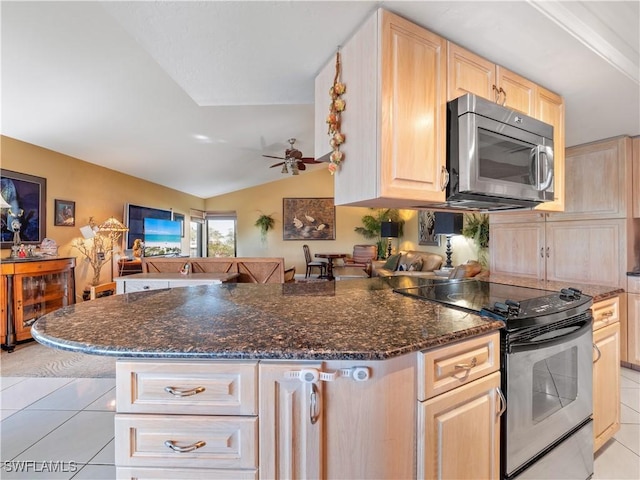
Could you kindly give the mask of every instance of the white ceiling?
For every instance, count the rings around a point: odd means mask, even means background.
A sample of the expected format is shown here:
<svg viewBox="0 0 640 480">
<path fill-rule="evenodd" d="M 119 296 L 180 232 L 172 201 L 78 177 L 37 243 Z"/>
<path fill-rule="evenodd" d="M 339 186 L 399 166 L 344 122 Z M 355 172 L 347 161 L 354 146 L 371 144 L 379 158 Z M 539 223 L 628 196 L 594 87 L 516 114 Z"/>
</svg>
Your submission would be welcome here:
<svg viewBox="0 0 640 480">
<path fill-rule="evenodd" d="M 372 1 L 142 2 L 2 2 L 1 133 L 6 135 L 204 198 L 283 178 L 279 168 L 268 168 L 273 162 L 260 154 L 282 155 L 290 136 L 298 139 L 296 146 L 307 156 L 313 156 L 313 89 L 315 75 L 378 5 L 387 8 L 463 46 L 558 93 L 565 97 L 567 147 L 622 134 L 640 135 L 640 2 L 514 2 Z"/>
</svg>

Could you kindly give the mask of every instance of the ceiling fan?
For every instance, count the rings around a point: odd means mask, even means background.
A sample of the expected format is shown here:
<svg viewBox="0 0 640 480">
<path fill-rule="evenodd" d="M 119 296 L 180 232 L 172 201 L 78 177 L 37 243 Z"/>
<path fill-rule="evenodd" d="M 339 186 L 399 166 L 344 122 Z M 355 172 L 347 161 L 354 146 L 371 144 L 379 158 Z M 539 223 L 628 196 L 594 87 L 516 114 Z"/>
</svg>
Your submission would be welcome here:
<svg viewBox="0 0 640 480">
<path fill-rule="evenodd" d="M 285 157 L 280 157 L 268 155 L 262 155 L 263 157 L 280 159 L 284 161 L 269 166 L 272 168 L 282 165 L 281 173 L 286 174 L 291 170 L 291 175 L 298 175 L 300 170 L 306 170 L 306 164 L 312 164 L 323 163 L 317 161 L 311 157 L 303 157 L 301 152 L 294 147 L 296 140 L 294 137 L 287 140 L 291 147 L 285 150 Z"/>
</svg>

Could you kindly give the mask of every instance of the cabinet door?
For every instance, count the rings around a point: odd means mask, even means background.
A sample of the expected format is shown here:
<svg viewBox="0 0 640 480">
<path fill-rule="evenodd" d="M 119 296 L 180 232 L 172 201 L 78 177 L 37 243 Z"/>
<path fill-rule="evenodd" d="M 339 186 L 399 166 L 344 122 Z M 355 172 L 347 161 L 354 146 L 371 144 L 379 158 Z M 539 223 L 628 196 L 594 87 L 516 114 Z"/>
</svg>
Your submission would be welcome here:
<svg viewBox="0 0 640 480">
<path fill-rule="evenodd" d="M 380 193 L 381 198 L 427 201 L 444 201 L 445 197 L 442 184 L 446 159 L 446 40 L 402 18 L 388 12 L 382 12 L 381 92 Z"/>
<path fill-rule="evenodd" d="M 321 439 L 325 412 L 322 403 L 322 381 L 318 385 L 304 383 L 297 379 L 285 379 L 286 372 L 309 368 L 321 369 L 323 364 L 279 363 L 261 363 L 259 367 L 260 384 L 259 388 L 260 448 L 260 479 L 295 479 L 322 478 L 323 462 L 323 455 Z M 312 419 L 312 414 L 320 412 L 317 418 Z"/>
<path fill-rule="evenodd" d="M 627 304 L 628 308 L 627 315 L 628 322 L 627 357 L 627 361 L 640 367 L 640 293 L 627 293 Z"/>
<path fill-rule="evenodd" d="M 417 477 L 424 479 L 470 479 L 474 478 L 497 479 L 500 474 L 500 419 L 499 412 L 501 407 L 499 399 L 500 373 L 497 372 L 419 404 L 418 411 L 418 448 Z"/>
<path fill-rule="evenodd" d="M 570 148 L 566 149 L 565 168 L 565 213 L 554 213 L 549 215 L 550 220 L 586 219 L 591 218 L 625 218 L 632 199 L 631 152 L 631 140 L 627 137 L 618 138 Z"/>
<path fill-rule="evenodd" d="M 508 70 L 503 67 L 497 66 L 496 70 L 497 82 L 497 86 L 503 89 L 502 97 L 499 103 L 504 103 L 504 106 L 521 112 L 535 118 L 536 110 L 537 85 L 529 80 Z"/>
<path fill-rule="evenodd" d="M 545 226 L 543 222 L 538 223 L 532 222 L 530 223 L 518 223 L 490 224 L 490 271 L 494 274 L 510 274 L 539 279 L 545 279 Z"/>
<path fill-rule="evenodd" d="M 478 96 L 496 102 L 495 79 L 496 65 L 481 57 L 451 42 L 447 42 L 447 76 L 448 80 L 447 91 L 447 96 L 448 102 L 468 93 L 474 94 Z"/>
<path fill-rule="evenodd" d="M 636 218 L 640 218 L 640 136 L 634 137 L 632 146 L 633 150 L 632 160 L 633 186 L 633 216 Z"/>
<path fill-rule="evenodd" d="M 594 346 L 593 388 L 594 451 L 596 451 L 620 429 L 620 327 L 619 323 L 615 323 L 595 331 L 593 335 Z"/>
<path fill-rule="evenodd" d="M 546 222 L 546 279 L 551 281 L 572 282 L 578 284 L 595 284 L 599 285 L 626 288 L 626 254 L 627 250 L 626 225 L 624 220 L 594 220 L 587 221 Z"/>
<path fill-rule="evenodd" d="M 564 211 L 565 204 L 565 114 L 564 103 L 562 97 L 539 86 L 537 91 L 536 118 L 553 126 L 554 130 L 554 200 L 540 205 L 534 209 L 544 211 Z"/>
</svg>

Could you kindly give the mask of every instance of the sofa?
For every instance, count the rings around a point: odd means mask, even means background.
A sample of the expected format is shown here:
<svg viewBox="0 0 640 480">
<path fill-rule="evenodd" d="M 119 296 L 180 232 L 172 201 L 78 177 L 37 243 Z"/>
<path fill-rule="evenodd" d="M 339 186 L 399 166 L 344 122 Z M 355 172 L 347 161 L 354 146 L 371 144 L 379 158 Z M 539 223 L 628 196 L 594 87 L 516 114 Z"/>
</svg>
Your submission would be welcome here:
<svg viewBox="0 0 640 480">
<path fill-rule="evenodd" d="M 391 255 L 386 261 L 375 261 L 372 265 L 372 276 L 416 275 L 433 274 L 433 270 L 438 270 L 442 266 L 443 260 L 442 256 L 434 253 L 421 251 L 402 251 L 394 255 Z"/>
</svg>

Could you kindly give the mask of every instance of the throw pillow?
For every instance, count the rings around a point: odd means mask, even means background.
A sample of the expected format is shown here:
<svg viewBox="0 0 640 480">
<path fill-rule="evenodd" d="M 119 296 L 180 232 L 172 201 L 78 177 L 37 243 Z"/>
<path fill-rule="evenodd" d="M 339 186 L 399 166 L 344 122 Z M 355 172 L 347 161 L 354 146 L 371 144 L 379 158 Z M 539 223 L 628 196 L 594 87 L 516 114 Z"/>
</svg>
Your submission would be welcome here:
<svg viewBox="0 0 640 480">
<path fill-rule="evenodd" d="M 411 271 L 422 271 L 423 261 L 420 257 L 418 260 L 410 264 L 408 270 Z"/>
<path fill-rule="evenodd" d="M 399 262 L 401 254 L 395 254 L 388 257 L 384 265 L 383 266 L 384 269 L 389 269 L 387 270 L 395 271 L 398 267 Z"/>
</svg>

